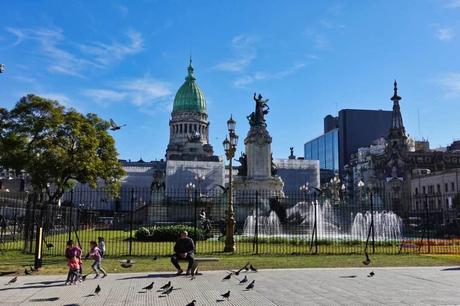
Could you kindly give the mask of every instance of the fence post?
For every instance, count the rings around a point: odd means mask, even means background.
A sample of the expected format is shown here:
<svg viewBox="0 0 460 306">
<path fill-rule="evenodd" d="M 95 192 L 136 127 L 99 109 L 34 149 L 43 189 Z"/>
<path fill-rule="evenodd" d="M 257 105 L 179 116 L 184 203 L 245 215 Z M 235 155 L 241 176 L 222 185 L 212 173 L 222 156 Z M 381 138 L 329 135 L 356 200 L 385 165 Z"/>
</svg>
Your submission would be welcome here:
<svg viewBox="0 0 460 306">
<path fill-rule="evenodd" d="M 315 254 L 319 253 L 318 252 L 318 248 L 317 233 L 317 204 L 318 206 L 317 194 L 315 190 L 314 195 L 314 208 L 315 218 L 314 225 L 315 243 Z"/>
<path fill-rule="evenodd" d="M 131 194 L 130 213 L 130 230 L 129 249 L 129 256 L 133 255 L 132 254 L 132 250 L 133 230 L 133 220 L 134 202 L 135 199 L 134 194 L 134 188 L 132 188 L 131 190 Z"/>
<path fill-rule="evenodd" d="M 371 226 L 372 244 L 372 253 L 375 254 L 375 238 L 374 221 L 374 214 L 373 199 L 373 195 L 374 197 L 372 190 L 370 193 L 370 200 L 371 218 Z"/>
<path fill-rule="evenodd" d="M 197 209 L 198 193 L 198 189 L 195 188 L 194 195 L 194 228 L 195 246 L 196 246 L 198 240 L 197 233 Z"/>
<path fill-rule="evenodd" d="M 27 233 L 29 236 L 29 253 L 32 253 L 33 248 L 33 244 L 35 223 L 35 214 L 37 198 L 37 193 L 34 194 L 34 195 L 32 207 L 32 214 L 30 220 L 29 226 L 30 226 L 29 232 Z"/>
<path fill-rule="evenodd" d="M 259 194 L 257 190 L 255 196 L 255 218 L 256 216 L 255 227 L 254 237 L 255 241 L 255 252 L 258 256 L 258 238 L 259 220 L 259 209 L 258 204 Z"/>
<path fill-rule="evenodd" d="M 428 253 L 430 253 L 430 238 L 429 229 L 430 231 L 429 224 L 429 215 L 428 198 L 428 194 L 425 194 L 425 202 L 426 226 L 426 234 L 428 249 Z"/>
<path fill-rule="evenodd" d="M 70 211 L 69 216 L 68 233 L 68 240 L 71 240 L 72 226 L 73 225 L 72 218 L 73 202 L 73 198 L 74 190 L 72 189 L 70 193 L 71 196 L 70 201 Z"/>
</svg>

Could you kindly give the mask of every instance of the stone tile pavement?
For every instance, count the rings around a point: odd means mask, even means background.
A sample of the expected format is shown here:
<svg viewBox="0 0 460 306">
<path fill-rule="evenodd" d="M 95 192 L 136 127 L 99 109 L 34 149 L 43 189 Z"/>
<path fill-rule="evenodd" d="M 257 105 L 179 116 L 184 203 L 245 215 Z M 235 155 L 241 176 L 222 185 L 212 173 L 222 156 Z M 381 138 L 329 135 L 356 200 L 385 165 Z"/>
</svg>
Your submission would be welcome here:
<svg viewBox="0 0 460 306">
<path fill-rule="evenodd" d="M 0 305 L 169 305 L 178 306 L 185 305 L 195 298 L 197 305 L 255 305 L 259 306 L 282 305 L 460 305 L 460 268 L 452 267 L 425 267 L 423 268 L 375 268 L 375 277 L 366 277 L 372 268 L 299 269 L 261 270 L 257 272 L 243 272 L 238 276 L 233 276 L 230 280 L 222 281 L 227 271 L 208 271 L 194 279 L 184 276 L 176 277 L 170 273 L 134 273 L 112 274 L 104 279 L 93 279 L 91 274 L 86 281 L 76 286 L 63 286 L 65 275 L 53 276 L 20 276 L 15 284 L 5 285 L 12 277 L 0 277 Z M 175 288 L 169 296 L 164 297 L 156 290 L 170 280 Z M 251 280 L 256 280 L 254 290 L 244 291 L 244 286 L 238 284 L 245 274 Z M 146 286 L 155 281 L 153 290 L 149 292 L 142 292 L 141 288 Z M 220 295 L 231 290 L 230 300 L 222 300 Z M 101 293 L 95 296 L 91 295 L 98 284 L 102 287 Z"/>
</svg>

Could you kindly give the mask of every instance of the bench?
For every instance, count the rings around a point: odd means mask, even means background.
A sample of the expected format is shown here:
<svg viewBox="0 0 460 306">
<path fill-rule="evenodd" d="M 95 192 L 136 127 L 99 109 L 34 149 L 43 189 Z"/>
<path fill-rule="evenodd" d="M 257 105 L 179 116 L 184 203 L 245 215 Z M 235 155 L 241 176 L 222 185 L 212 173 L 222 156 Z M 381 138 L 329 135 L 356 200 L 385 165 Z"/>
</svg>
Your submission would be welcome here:
<svg viewBox="0 0 460 306">
<path fill-rule="evenodd" d="M 218 262 L 219 260 L 219 258 L 213 257 L 195 257 L 194 259 L 194 263 L 192 267 L 192 271 L 191 273 L 192 277 L 196 275 L 200 275 L 202 274 L 198 272 L 198 267 L 201 262 Z M 187 260 L 185 259 L 179 259 L 180 262 L 187 262 Z"/>
</svg>

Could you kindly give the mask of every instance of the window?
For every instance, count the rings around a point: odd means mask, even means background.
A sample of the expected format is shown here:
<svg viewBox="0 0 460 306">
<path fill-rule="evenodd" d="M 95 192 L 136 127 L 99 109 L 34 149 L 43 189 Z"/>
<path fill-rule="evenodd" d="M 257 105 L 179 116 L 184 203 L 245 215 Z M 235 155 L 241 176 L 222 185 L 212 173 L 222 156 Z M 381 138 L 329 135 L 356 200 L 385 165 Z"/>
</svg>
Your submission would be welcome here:
<svg viewBox="0 0 460 306">
<path fill-rule="evenodd" d="M 448 183 L 445 183 L 445 192 L 448 192 Z"/>
<path fill-rule="evenodd" d="M 183 131 L 182 124 L 179 125 L 180 129 L 179 128 L 181 134 Z"/>
<path fill-rule="evenodd" d="M 184 133 L 188 133 L 187 132 L 188 125 L 186 123 L 184 126 Z"/>
<path fill-rule="evenodd" d="M 415 195 L 418 195 L 418 188 L 416 186 L 415 191 Z"/>
<path fill-rule="evenodd" d="M 440 184 L 437 184 L 437 193 L 441 193 L 441 188 Z"/>
<path fill-rule="evenodd" d="M 454 192 L 455 190 L 455 183 L 453 182 L 451 182 L 451 191 Z"/>
<path fill-rule="evenodd" d="M 426 194 L 426 187 L 424 186 L 422 187 L 423 193 L 424 194 Z"/>
</svg>

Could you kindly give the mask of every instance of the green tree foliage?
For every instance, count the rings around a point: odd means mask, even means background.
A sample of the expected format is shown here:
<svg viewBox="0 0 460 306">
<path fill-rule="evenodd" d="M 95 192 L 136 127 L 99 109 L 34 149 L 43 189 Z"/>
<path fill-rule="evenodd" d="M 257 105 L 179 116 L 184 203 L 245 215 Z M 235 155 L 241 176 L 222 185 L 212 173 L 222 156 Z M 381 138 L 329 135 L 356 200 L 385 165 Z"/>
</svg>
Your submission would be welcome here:
<svg viewBox="0 0 460 306">
<path fill-rule="evenodd" d="M 69 188 L 76 182 L 96 187 L 99 180 L 103 180 L 108 188 L 118 192 L 121 177 L 125 174 L 118 160 L 114 140 L 108 132 L 110 124 L 94 114 L 84 115 L 73 109 L 66 109 L 56 101 L 45 99 L 32 94 L 22 98 L 10 112 L 0 108 L 0 166 L 9 169 L 13 169 L 18 174 L 23 170 L 30 176 L 33 190 L 46 194 L 50 203 L 56 203 Z"/>
</svg>

